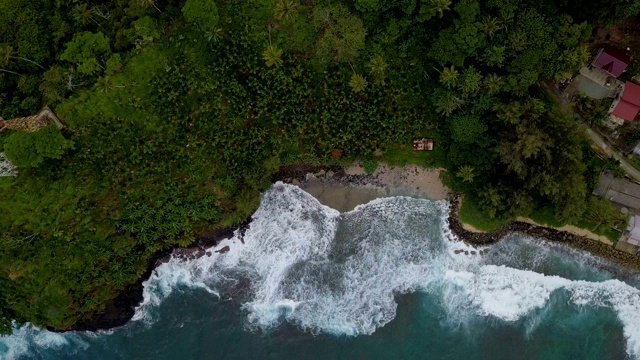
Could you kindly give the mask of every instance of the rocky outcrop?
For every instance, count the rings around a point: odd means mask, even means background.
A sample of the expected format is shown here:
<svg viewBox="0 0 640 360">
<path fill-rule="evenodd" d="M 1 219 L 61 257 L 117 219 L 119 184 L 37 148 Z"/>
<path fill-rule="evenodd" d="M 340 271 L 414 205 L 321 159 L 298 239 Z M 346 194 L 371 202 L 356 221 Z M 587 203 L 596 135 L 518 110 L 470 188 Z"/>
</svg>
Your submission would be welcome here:
<svg viewBox="0 0 640 360">
<path fill-rule="evenodd" d="M 449 200 L 451 204 L 449 218 L 449 224 L 452 232 L 462 240 L 470 244 L 477 245 L 486 245 L 498 242 L 507 236 L 513 233 L 520 233 L 529 236 L 543 239 L 554 242 L 566 244 L 575 248 L 586 251 L 594 255 L 608 260 L 628 269 L 640 271 L 640 256 L 633 255 L 619 251 L 612 246 L 580 236 L 554 229 L 517 221 L 511 223 L 493 232 L 473 232 L 465 230 L 460 222 L 459 213 L 459 209 L 461 202 L 461 197 L 458 193 L 450 196 Z"/>
<path fill-rule="evenodd" d="M 247 219 L 245 222 L 237 226 L 228 228 L 213 230 L 201 233 L 197 235 L 195 244 L 186 248 L 178 248 L 165 250 L 160 252 L 156 255 L 143 275 L 136 283 L 128 286 L 113 300 L 106 307 L 101 313 L 95 314 L 92 318 L 79 322 L 72 327 L 67 329 L 47 329 L 53 331 L 93 331 L 110 329 L 124 325 L 132 318 L 135 313 L 135 309 L 143 300 L 143 283 L 148 280 L 155 268 L 175 257 L 187 260 L 195 259 L 207 255 L 212 255 L 205 250 L 214 246 L 221 241 L 233 237 L 237 230 L 242 238 L 249 225 L 250 219 Z M 228 246 L 217 251 L 221 253 L 228 251 Z"/>
<path fill-rule="evenodd" d="M 128 322 L 135 313 L 135 308 L 143 301 L 143 284 L 150 276 L 156 267 L 170 260 L 172 256 L 187 259 L 194 259 L 198 257 L 213 255 L 207 249 L 216 245 L 224 239 L 230 238 L 238 231 L 242 238 L 249 225 L 251 218 L 239 226 L 202 232 L 196 238 L 195 244 L 187 248 L 181 248 L 171 249 L 158 253 L 139 281 L 125 288 L 112 302 L 108 304 L 103 312 L 68 329 L 48 329 L 54 331 L 68 331 L 72 330 L 89 331 L 108 329 L 121 326 Z M 587 251 L 594 255 L 607 259 L 628 269 L 640 271 L 640 257 L 617 251 L 611 246 L 566 232 L 534 225 L 522 222 L 513 222 L 494 232 L 484 233 L 471 232 L 464 229 L 459 219 L 459 213 L 460 195 L 451 195 L 449 199 L 451 204 L 449 218 L 449 223 L 453 233 L 465 242 L 476 245 L 486 245 L 498 242 L 510 234 L 516 232 L 533 237 L 566 244 L 579 249 Z M 375 178 L 369 175 L 347 175 L 342 167 L 334 166 L 320 166 L 303 164 L 294 166 L 286 166 L 273 176 L 273 180 L 294 183 L 304 183 L 308 174 L 312 174 L 316 177 L 321 177 L 324 182 L 348 183 L 355 185 L 371 185 Z M 488 250 L 480 250 L 479 255 L 487 254 Z M 217 252 L 224 253 L 228 250 L 224 247 Z M 468 251 L 456 249 L 457 253 L 464 252 L 469 255 Z"/>
</svg>

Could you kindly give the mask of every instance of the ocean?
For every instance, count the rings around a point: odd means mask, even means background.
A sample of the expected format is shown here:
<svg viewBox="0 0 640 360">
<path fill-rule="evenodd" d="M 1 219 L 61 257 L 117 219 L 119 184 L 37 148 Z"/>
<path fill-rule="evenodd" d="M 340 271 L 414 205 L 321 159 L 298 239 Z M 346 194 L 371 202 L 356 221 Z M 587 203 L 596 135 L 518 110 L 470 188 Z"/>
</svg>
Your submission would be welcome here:
<svg viewBox="0 0 640 360">
<path fill-rule="evenodd" d="M 498 244 L 476 248 L 461 243 L 450 231 L 447 223 L 448 203 L 412 197 L 382 197 L 344 214 L 325 206 L 296 186 L 278 183 L 265 193 L 245 235 L 226 240 L 200 259 L 190 260 L 173 259 L 157 268 L 144 286 L 144 301 L 129 324 L 110 331 L 54 333 L 27 325 L 16 329 L 11 336 L 0 338 L 0 359 L 466 359 L 640 359 L 640 276 L 573 248 L 519 235 L 511 235 Z M 227 253 L 214 252 L 229 245 Z"/>
</svg>

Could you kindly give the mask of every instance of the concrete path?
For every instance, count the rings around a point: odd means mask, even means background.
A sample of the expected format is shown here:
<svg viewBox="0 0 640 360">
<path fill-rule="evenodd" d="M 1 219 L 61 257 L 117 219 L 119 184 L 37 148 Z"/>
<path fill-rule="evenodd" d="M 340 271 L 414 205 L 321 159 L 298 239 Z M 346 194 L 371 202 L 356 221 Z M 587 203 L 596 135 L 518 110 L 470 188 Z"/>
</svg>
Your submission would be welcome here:
<svg viewBox="0 0 640 360">
<path fill-rule="evenodd" d="M 637 169 L 615 150 L 616 149 L 611 148 L 601 136 L 588 127 L 587 127 L 585 132 L 593 142 L 607 154 L 607 155 L 612 156 L 616 159 L 620 161 L 621 166 L 626 173 L 632 178 L 636 181 L 640 181 L 640 171 Z"/>
</svg>

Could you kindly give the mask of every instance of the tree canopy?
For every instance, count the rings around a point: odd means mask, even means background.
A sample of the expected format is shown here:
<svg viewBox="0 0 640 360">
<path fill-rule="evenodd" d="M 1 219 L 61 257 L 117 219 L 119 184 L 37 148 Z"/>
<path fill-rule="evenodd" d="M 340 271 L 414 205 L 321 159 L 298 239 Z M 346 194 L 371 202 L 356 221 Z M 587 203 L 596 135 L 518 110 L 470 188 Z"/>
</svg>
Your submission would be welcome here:
<svg viewBox="0 0 640 360">
<path fill-rule="evenodd" d="M 102 68 L 101 63 L 103 62 L 100 57 L 109 53 L 110 49 L 109 41 L 102 32 L 95 33 L 87 32 L 83 32 L 74 36 L 72 41 L 66 44 L 65 50 L 59 58 L 76 64 L 79 72 L 83 74 L 90 75 Z"/>
<path fill-rule="evenodd" d="M 217 24 L 219 19 L 217 7 L 213 0 L 187 0 L 182 8 L 182 13 L 187 21 L 198 25 L 205 30 L 210 31 L 214 29 Z"/>
<path fill-rule="evenodd" d="M 379 154 L 404 151 L 413 138 L 436 137 L 437 150 L 429 163 L 448 168 L 450 186 L 473 197 L 486 215 L 504 220 L 543 207 L 562 219 L 593 219 L 607 225 L 618 221 L 599 203 L 596 210 L 586 212 L 590 187 L 601 163 L 585 143 L 573 114 L 561 109 L 539 83 L 573 74 L 587 61 L 589 37 L 595 22 L 612 22 L 638 13 L 637 1 L 615 1 L 601 13 L 567 0 L 368 0 L 340 1 L 257 0 L 235 1 L 190 0 L 43 1 L 5 0 L 0 2 L 0 115 L 5 118 L 32 115 L 47 103 L 68 123 L 63 133 L 51 126 L 34 133 L 0 132 L 0 148 L 20 171 L 18 176 L 0 187 L 0 332 L 10 332 L 12 321 L 67 329 L 101 312 L 126 287 L 136 282 L 160 250 L 190 245 L 201 232 L 242 222 L 254 211 L 278 167 L 308 160 L 331 165 L 361 157 L 371 166 Z"/>
<path fill-rule="evenodd" d="M 4 143 L 4 150 L 6 155 L 16 167 L 35 167 L 41 164 L 47 159 L 59 159 L 67 150 L 73 146 L 73 142 L 64 138 L 55 125 L 49 125 L 35 132 L 15 132 L 8 136 Z"/>
</svg>

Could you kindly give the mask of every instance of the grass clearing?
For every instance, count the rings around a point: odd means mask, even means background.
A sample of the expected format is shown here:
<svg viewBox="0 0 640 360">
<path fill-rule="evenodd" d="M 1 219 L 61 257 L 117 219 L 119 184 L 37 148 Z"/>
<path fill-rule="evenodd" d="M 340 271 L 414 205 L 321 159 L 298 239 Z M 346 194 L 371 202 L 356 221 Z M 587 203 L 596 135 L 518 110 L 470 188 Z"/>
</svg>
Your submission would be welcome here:
<svg viewBox="0 0 640 360">
<path fill-rule="evenodd" d="M 409 164 L 415 164 L 426 168 L 435 167 L 444 167 L 446 163 L 446 154 L 443 148 L 438 146 L 437 140 L 435 143 L 434 150 L 430 151 L 414 151 L 412 144 L 409 144 L 392 148 L 385 152 L 379 161 L 387 163 L 390 166 L 405 166 Z"/>
<path fill-rule="evenodd" d="M 461 221 L 470 225 L 479 230 L 488 232 L 497 230 L 508 223 L 509 221 L 501 219 L 492 219 L 483 212 L 472 197 L 466 196 L 463 201 L 459 212 L 459 216 Z"/>
</svg>

